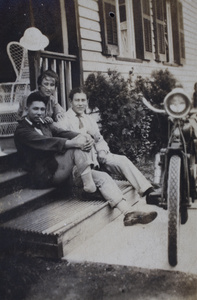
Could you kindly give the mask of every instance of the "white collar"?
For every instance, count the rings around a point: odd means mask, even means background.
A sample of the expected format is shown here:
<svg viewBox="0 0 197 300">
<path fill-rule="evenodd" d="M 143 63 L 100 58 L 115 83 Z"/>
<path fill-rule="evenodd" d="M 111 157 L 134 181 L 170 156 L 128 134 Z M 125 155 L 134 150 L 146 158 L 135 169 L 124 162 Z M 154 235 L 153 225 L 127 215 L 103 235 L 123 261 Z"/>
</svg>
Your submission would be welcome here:
<svg viewBox="0 0 197 300">
<path fill-rule="evenodd" d="M 71 114 L 76 117 L 77 117 L 77 113 L 71 108 Z M 80 114 L 80 117 L 84 117 L 85 113 L 84 112 L 81 116 Z"/>
</svg>

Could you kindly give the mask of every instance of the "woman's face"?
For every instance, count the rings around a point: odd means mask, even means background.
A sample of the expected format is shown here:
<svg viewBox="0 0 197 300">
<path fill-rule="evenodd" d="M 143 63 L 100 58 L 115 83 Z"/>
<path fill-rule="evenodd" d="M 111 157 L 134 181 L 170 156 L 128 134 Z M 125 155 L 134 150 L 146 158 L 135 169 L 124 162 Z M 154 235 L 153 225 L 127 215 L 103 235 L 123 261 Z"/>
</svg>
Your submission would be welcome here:
<svg viewBox="0 0 197 300">
<path fill-rule="evenodd" d="M 42 96 L 46 96 L 48 97 L 54 94 L 54 92 L 56 87 L 55 83 L 56 83 L 54 78 L 50 77 L 51 76 L 48 76 L 44 77 L 39 88 L 40 88 L 40 91 Z"/>
</svg>

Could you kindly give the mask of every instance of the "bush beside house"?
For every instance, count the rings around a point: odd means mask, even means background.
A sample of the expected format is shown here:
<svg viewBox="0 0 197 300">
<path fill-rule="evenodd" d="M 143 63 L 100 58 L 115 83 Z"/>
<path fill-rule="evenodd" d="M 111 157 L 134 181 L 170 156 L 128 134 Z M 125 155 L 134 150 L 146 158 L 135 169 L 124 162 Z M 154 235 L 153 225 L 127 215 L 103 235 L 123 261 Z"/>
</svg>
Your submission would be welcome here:
<svg viewBox="0 0 197 300">
<path fill-rule="evenodd" d="M 144 106 L 137 93 L 141 92 L 154 105 L 161 106 L 165 95 L 175 87 L 177 82 L 173 75 L 167 70 L 154 71 L 150 78 L 146 78 L 138 77 L 133 85 L 118 72 L 109 70 L 107 76 L 100 73 L 92 73 L 86 78 L 85 85 L 89 100 L 89 106 L 91 110 L 98 108 L 100 112 L 101 120 L 100 119 L 102 133 L 105 139 L 108 143 L 112 152 L 125 155 L 133 161 L 137 162 L 144 158 L 154 155 L 162 145 L 163 147 L 166 142 L 167 136 L 167 121 L 160 115 L 154 114 Z"/>
</svg>

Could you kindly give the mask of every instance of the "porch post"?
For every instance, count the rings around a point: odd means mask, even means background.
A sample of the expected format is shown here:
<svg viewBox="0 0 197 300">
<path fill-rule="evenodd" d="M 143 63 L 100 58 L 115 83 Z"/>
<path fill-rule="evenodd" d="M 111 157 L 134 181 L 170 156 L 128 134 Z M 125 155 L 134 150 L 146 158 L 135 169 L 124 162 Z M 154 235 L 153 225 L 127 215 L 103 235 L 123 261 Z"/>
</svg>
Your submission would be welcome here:
<svg viewBox="0 0 197 300">
<path fill-rule="evenodd" d="M 36 89 L 38 88 L 37 83 L 37 79 L 40 74 L 40 51 L 28 51 L 29 68 L 30 78 L 30 87 L 31 91 Z"/>
<path fill-rule="evenodd" d="M 60 0 L 60 7 L 61 15 L 62 31 L 63 46 L 63 50 L 64 54 L 68 55 L 68 37 L 67 24 L 66 11 L 65 4 L 65 0 Z"/>
</svg>

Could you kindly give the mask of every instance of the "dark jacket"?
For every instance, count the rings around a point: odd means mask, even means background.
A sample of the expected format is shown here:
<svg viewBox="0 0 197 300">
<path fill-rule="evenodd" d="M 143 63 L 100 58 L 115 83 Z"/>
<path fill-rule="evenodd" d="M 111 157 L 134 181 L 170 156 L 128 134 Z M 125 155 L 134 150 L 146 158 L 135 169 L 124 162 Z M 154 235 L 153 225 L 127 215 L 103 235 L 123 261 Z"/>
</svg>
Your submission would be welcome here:
<svg viewBox="0 0 197 300">
<path fill-rule="evenodd" d="M 62 130 L 56 127 L 52 124 L 41 125 L 40 128 L 43 134 L 42 136 L 35 130 L 34 126 L 29 124 L 24 118 L 19 124 L 15 132 L 14 139 L 16 147 L 18 151 L 19 156 L 23 164 L 23 168 L 29 172 L 32 176 L 33 180 L 39 185 L 45 185 L 47 181 L 49 184 L 58 166 L 56 161 L 54 157 L 55 154 L 62 154 L 66 152 L 65 141 L 73 138 L 78 135 L 78 133 Z"/>
</svg>

